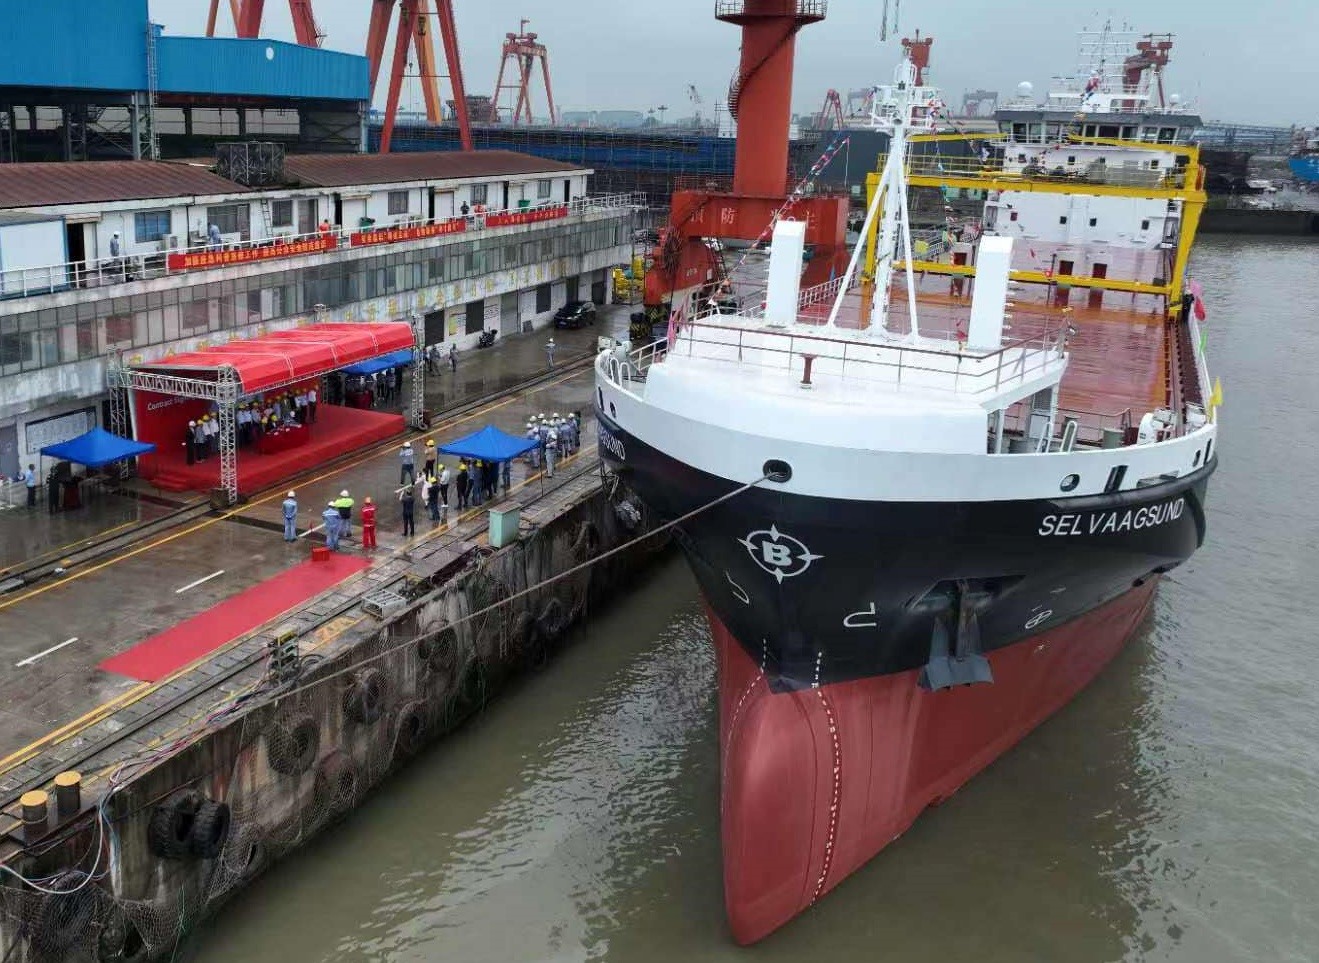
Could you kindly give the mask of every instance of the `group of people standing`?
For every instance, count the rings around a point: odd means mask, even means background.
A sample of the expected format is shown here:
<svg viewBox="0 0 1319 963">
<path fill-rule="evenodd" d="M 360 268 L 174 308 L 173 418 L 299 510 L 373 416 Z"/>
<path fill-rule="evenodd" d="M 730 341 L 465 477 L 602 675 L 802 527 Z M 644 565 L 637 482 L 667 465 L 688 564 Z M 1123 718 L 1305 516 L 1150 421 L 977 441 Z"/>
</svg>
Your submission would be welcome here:
<svg viewBox="0 0 1319 963">
<path fill-rule="evenodd" d="M 574 454 L 580 448 L 581 422 L 581 412 L 577 411 L 564 418 L 557 411 L 548 417 L 543 412 L 528 420 L 526 427 L 526 437 L 538 444 L 527 453 L 527 463 L 531 469 L 538 470 L 544 464 L 546 477 L 553 477 L 556 463 L 560 458 Z"/>
<path fill-rule="evenodd" d="M 237 443 L 245 448 L 255 446 L 262 435 L 295 425 L 308 425 L 315 422 L 319 395 L 316 386 L 266 395 L 259 394 L 240 402 L 235 411 Z M 184 430 L 183 444 L 186 450 L 186 463 L 192 465 L 218 453 L 220 429 L 218 405 L 213 403 L 208 412 L 197 419 L 190 420 Z"/>
<path fill-rule="evenodd" d="M 338 497 L 328 502 L 321 515 L 327 547 L 332 551 L 338 551 L 341 539 L 352 539 L 352 518 L 356 502 L 345 488 Z M 365 499 L 361 510 L 362 544 L 363 550 L 377 548 L 377 508 L 370 496 Z M 284 525 L 284 541 L 293 542 L 298 539 L 297 524 L 299 509 L 296 492 L 290 490 L 282 504 L 282 514 Z"/>
</svg>

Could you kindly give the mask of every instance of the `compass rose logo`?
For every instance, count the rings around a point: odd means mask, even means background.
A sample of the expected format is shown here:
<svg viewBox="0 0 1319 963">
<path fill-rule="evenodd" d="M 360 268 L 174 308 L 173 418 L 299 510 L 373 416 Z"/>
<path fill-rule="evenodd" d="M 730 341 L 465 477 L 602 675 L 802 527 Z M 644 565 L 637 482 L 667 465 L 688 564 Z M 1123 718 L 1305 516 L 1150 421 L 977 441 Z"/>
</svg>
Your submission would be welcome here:
<svg viewBox="0 0 1319 963">
<path fill-rule="evenodd" d="M 802 574 L 809 568 L 812 562 L 823 557 L 812 553 L 802 541 L 777 530 L 772 524 L 770 529 L 753 531 L 746 537 L 738 540 L 747 550 L 756 564 L 765 571 L 773 575 L 780 584 L 784 579 Z"/>
</svg>

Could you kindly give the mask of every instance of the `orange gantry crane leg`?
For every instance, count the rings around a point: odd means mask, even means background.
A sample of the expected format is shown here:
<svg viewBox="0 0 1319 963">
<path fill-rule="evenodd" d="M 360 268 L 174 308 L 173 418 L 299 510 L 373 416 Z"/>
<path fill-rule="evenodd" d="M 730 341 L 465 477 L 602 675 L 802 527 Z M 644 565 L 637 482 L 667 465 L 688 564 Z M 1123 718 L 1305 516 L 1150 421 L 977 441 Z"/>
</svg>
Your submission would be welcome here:
<svg viewBox="0 0 1319 963">
<path fill-rule="evenodd" d="M 236 30 L 236 35 L 241 38 L 257 38 L 260 34 L 264 10 L 264 0 L 229 0 L 229 7 Z M 311 0 L 288 0 L 297 43 L 304 46 L 319 47 L 324 37 L 315 20 Z M 206 36 L 214 36 L 218 17 L 220 0 L 211 0 L 207 19 Z"/>
<path fill-rule="evenodd" d="M 492 100 L 489 121 L 498 121 L 498 105 L 502 91 L 517 89 L 517 97 L 509 121 L 514 125 L 518 124 L 524 116 L 528 124 L 533 123 L 530 91 L 536 61 L 541 65 L 549 113 L 549 123 L 554 124 L 557 120 L 552 91 L 546 46 L 538 41 L 538 34 L 525 31 L 529 20 L 522 19 L 518 33 L 507 33 L 502 49 L 501 62 Z M 504 78 L 510 61 L 516 65 L 519 81 L 505 85 Z"/>
<path fill-rule="evenodd" d="M 443 119 L 433 47 L 427 24 L 430 17 L 435 16 L 439 23 L 446 64 L 454 98 L 454 107 L 462 150 L 471 151 L 473 146 L 454 17 L 452 0 L 373 0 L 367 43 L 372 97 L 379 78 L 392 12 L 397 1 L 399 10 L 380 146 L 380 153 L 390 152 L 409 47 L 415 44 L 429 119 L 436 124 Z"/>
</svg>

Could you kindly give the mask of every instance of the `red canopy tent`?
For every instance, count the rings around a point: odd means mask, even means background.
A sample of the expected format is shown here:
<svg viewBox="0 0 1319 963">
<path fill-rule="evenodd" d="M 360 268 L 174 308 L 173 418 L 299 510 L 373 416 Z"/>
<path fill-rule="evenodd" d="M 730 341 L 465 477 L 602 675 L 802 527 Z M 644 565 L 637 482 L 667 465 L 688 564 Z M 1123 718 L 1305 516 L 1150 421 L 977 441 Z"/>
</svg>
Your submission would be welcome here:
<svg viewBox="0 0 1319 963">
<path fill-rule="evenodd" d="M 130 366 L 130 370 L 158 372 L 206 380 L 218 380 L 222 369 L 233 368 L 243 395 L 270 390 L 323 375 L 353 364 L 414 346 L 413 326 L 406 323 L 350 323 L 322 323 L 269 333 L 252 339 L 232 341 L 226 344 Z"/>
<path fill-rule="evenodd" d="M 327 322 L 279 331 L 182 354 L 110 369 L 111 388 L 131 389 L 136 398 L 136 437 L 141 439 L 144 432 L 172 440 L 179 431 L 172 421 L 182 418 L 182 425 L 187 425 L 187 398 L 217 404 L 220 433 L 220 484 L 235 501 L 238 493 L 235 409 L 240 398 L 307 383 L 347 366 L 416 347 L 416 332 L 411 324 L 402 322 Z M 121 434 L 127 434 L 127 411 L 112 411 Z M 116 406 L 120 404 L 120 393 L 111 390 Z M 145 398 L 168 397 L 142 404 Z"/>
</svg>

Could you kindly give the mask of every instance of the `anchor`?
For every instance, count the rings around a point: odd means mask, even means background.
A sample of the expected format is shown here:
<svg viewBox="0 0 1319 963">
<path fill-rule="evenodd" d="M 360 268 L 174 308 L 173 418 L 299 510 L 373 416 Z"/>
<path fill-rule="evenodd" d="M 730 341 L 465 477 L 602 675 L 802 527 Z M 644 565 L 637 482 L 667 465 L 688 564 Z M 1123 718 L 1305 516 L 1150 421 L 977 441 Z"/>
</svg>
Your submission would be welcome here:
<svg viewBox="0 0 1319 963">
<path fill-rule="evenodd" d="M 982 652 L 981 637 L 977 612 L 987 606 L 993 596 L 990 592 L 968 590 L 966 580 L 958 580 L 948 596 L 948 610 L 936 617 L 931 635 L 930 659 L 920 673 L 919 683 L 922 688 L 933 692 L 959 685 L 968 685 L 993 682 L 992 670 L 987 659 Z M 956 611 L 955 639 L 947 616 Z"/>
</svg>

